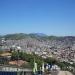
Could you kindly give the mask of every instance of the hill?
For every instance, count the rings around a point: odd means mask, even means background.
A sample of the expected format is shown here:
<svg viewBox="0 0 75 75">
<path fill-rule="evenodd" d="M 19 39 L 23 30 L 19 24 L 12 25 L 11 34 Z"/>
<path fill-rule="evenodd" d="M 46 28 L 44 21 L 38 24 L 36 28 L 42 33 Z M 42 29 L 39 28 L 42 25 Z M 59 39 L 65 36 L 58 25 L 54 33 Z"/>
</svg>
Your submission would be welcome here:
<svg viewBox="0 0 75 75">
<path fill-rule="evenodd" d="M 70 46 L 71 47 L 75 45 L 75 36 L 65 36 L 61 37 L 55 36 L 48 36 L 44 34 L 40 33 L 35 33 L 27 34 L 21 33 L 18 33 L 14 34 L 9 34 L 2 36 L 0 36 L 0 40 L 1 38 L 5 38 L 6 41 L 11 40 L 11 41 L 14 40 L 19 41 L 20 39 L 20 41 L 24 40 L 23 43 L 25 40 L 25 43 L 28 39 L 29 43 L 32 43 L 32 45 L 35 41 L 37 44 L 37 45 L 41 45 L 43 42 L 43 46 L 46 45 L 53 47 L 53 46 L 58 47 L 63 46 L 61 47 L 66 47 Z M 36 42 L 36 41 L 37 41 L 38 42 Z M 15 43 L 15 42 L 14 41 L 14 43 Z M 19 42 L 18 43 L 19 45 Z"/>
</svg>

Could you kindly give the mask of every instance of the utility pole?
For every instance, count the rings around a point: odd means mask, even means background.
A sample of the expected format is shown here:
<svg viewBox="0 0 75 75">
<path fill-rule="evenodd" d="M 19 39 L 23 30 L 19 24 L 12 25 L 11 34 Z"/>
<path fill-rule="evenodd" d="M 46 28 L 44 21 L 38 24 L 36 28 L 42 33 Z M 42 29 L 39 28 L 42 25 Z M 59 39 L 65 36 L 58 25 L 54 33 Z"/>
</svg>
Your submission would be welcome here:
<svg viewBox="0 0 75 75">
<path fill-rule="evenodd" d="M 19 75 L 19 52 L 21 49 L 21 47 L 19 46 L 17 46 L 17 75 Z"/>
</svg>

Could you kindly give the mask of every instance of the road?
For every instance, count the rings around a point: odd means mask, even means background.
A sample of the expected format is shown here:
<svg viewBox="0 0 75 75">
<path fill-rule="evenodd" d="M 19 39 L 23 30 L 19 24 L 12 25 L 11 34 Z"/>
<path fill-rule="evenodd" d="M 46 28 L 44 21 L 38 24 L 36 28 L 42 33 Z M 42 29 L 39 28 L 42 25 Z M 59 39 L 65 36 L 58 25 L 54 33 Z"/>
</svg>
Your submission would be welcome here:
<svg viewBox="0 0 75 75">
<path fill-rule="evenodd" d="M 60 71 L 58 75 L 74 75 L 68 71 Z"/>
</svg>

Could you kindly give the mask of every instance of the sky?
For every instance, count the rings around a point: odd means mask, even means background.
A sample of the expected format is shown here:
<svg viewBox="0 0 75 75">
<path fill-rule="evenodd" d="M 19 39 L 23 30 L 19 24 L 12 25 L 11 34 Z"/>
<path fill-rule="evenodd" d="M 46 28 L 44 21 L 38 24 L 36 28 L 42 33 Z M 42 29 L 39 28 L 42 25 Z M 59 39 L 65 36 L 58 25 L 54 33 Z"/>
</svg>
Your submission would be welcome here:
<svg viewBox="0 0 75 75">
<path fill-rule="evenodd" d="M 0 35 L 15 33 L 43 33 L 48 35 L 63 36 L 75 36 L 75 0 L 0 0 Z"/>
</svg>

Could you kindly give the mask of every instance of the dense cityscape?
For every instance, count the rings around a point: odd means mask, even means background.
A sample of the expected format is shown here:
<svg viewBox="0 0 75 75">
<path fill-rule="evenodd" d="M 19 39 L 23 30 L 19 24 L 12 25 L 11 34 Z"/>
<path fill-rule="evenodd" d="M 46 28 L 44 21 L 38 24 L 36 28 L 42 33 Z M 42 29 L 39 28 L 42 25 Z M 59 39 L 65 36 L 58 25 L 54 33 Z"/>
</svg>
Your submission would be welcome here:
<svg viewBox="0 0 75 75">
<path fill-rule="evenodd" d="M 75 75 L 75 0 L 0 0 L 0 75 Z"/>
<path fill-rule="evenodd" d="M 17 34 L 11 34 L 5 35 L 0 37 L 0 49 L 1 49 L 0 51 L 2 51 L 4 52 L 1 52 L 0 57 L 0 61 L 1 65 L 2 64 L 13 66 L 16 65 L 14 66 L 19 66 L 19 68 L 21 67 L 26 68 L 26 67 L 31 70 L 32 70 L 34 62 L 31 60 L 34 60 L 34 56 L 36 59 L 35 58 L 35 62 L 37 59 L 39 59 L 37 63 L 41 64 L 39 65 L 38 70 L 41 70 L 39 69 L 42 63 L 42 60 L 47 63 L 44 64 L 44 66 L 47 64 L 55 65 L 59 66 L 60 69 L 64 71 L 72 71 L 70 72 L 75 73 L 75 37 L 71 36 L 60 37 L 52 36 L 48 36 L 44 34 L 40 33 L 30 34 L 19 33 Z M 28 68 L 29 64 L 28 66 L 25 65 L 28 65 L 23 63 L 27 63 L 29 60 L 30 64 L 33 64 L 29 67 L 31 68 Z M 17 54 L 16 50 L 17 51 L 20 50 L 18 51 L 22 53 L 18 53 L 18 56 Z M 2 61 L 3 59 L 4 61 L 2 62 L 6 62 L 7 63 L 1 63 Z M 63 66 L 62 66 L 63 64 L 62 63 L 66 64 Z M 22 57 L 23 53 L 25 53 L 24 56 L 23 55 Z M 19 61 L 19 63 L 16 62 Z M 45 67 L 44 67 L 45 69 L 47 68 Z M 30 58 L 28 59 L 25 58 Z M 38 58 L 36 57 L 38 56 Z M 60 64 L 61 62 L 61 66 Z M 50 68 L 49 70 L 51 70 Z M 40 60 L 40 63 L 39 62 Z M 58 61 L 60 62 L 57 62 Z"/>
</svg>

